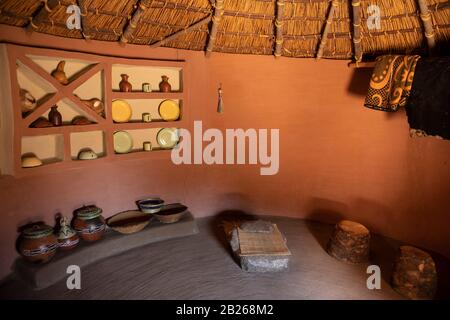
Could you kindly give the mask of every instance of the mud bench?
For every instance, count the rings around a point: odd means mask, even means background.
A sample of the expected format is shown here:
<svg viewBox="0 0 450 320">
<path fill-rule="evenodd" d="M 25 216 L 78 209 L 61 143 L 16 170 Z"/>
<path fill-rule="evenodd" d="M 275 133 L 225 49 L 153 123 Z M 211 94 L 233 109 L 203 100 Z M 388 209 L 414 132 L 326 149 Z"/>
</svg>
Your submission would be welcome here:
<svg viewBox="0 0 450 320">
<path fill-rule="evenodd" d="M 76 265 L 82 268 L 90 264 L 98 261 L 127 251 L 132 249 L 156 242 L 176 238 L 198 234 L 198 228 L 196 222 L 191 213 L 188 212 L 180 221 L 172 224 L 163 224 L 155 219 L 144 229 L 136 233 L 125 235 L 114 231 L 110 229 L 106 231 L 103 238 L 97 242 L 91 243 L 81 242 L 78 247 L 71 251 L 65 252 L 59 251 L 51 261 L 42 265 L 34 265 L 20 258 L 16 260 L 13 267 L 15 274 L 28 283 L 36 289 L 42 289 L 50 286 L 67 277 L 67 267 L 71 265 Z"/>
</svg>

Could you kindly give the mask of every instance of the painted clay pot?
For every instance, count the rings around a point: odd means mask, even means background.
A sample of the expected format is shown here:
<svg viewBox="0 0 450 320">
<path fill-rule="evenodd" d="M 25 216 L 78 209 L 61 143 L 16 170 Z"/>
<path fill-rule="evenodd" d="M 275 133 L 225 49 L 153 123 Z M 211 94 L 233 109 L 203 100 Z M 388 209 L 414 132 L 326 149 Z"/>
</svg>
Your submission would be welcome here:
<svg viewBox="0 0 450 320">
<path fill-rule="evenodd" d="M 119 88 L 121 92 L 131 92 L 132 90 L 132 86 L 130 82 L 128 82 L 128 80 L 129 76 L 127 74 L 123 74 L 121 75 L 122 79 L 119 84 Z"/>
<path fill-rule="evenodd" d="M 65 65 L 65 61 L 60 61 L 57 66 L 57 67 L 51 74 L 57 81 L 64 85 L 67 85 L 68 83 L 69 82 L 64 70 Z"/>
<path fill-rule="evenodd" d="M 72 229 L 68 223 L 68 222 L 67 218 L 63 217 L 62 217 L 60 221 L 60 229 L 58 233 L 57 238 L 59 244 L 59 248 L 62 250 L 68 250 L 72 249 L 78 245 L 79 241 L 79 237 L 76 232 L 76 231 Z"/>
<path fill-rule="evenodd" d="M 99 240 L 103 236 L 106 227 L 105 220 L 101 215 L 102 211 L 103 210 L 93 205 L 89 206 L 84 206 L 76 210 L 75 211 L 75 217 L 72 223 L 73 227 L 77 232 L 80 237 L 84 240 L 89 242 L 93 242 Z"/>
<path fill-rule="evenodd" d="M 43 263 L 47 262 L 54 256 L 59 245 L 56 237 L 53 233 L 53 228 L 47 225 L 40 224 L 38 225 L 34 225 L 29 228 L 25 229 L 22 233 L 22 238 L 19 244 L 19 251 L 22 256 L 27 260 L 34 263 Z"/>
<path fill-rule="evenodd" d="M 56 109 L 58 108 L 56 105 L 52 107 L 48 115 L 49 121 L 55 126 L 61 126 L 62 124 L 62 117 L 61 113 Z"/>
<path fill-rule="evenodd" d="M 167 76 L 163 75 L 162 77 L 162 81 L 159 83 L 159 87 L 161 92 L 171 92 L 171 86 L 169 82 L 168 81 L 169 78 Z"/>
</svg>

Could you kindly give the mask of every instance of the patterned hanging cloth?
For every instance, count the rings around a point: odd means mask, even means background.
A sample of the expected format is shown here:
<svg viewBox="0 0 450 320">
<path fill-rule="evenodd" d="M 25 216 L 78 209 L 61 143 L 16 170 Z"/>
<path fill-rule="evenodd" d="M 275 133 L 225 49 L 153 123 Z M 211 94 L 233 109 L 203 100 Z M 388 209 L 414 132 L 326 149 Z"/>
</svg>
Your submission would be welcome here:
<svg viewBox="0 0 450 320">
<path fill-rule="evenodd" d="M 385 55 L 377 58 L 375 67 L 372 75 L 368 92 L 364 105 L 369 108 L 392 112 L 405 105 L 411 89 L 413 81 L 415 68 L 420 56 L 416 55 L 411 56 L 397 55 Z"/>
</svg>

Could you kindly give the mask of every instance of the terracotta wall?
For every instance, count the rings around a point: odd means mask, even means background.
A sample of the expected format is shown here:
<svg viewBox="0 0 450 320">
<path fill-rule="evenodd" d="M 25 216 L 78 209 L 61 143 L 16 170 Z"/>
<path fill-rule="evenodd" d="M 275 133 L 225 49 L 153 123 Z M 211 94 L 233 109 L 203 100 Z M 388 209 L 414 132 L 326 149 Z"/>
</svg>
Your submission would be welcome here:
<svg viewBox="0 0 450 320">
<path fill-rule="evenodd" d="M 190 120 L 203 120 L 203 128 L 276 128 L 280 129 L 280 166 L 278 174 L 273 176 L 260 176 L 259 165 L 205 165 L 175 166 L 168 160 L 124 161 L 86 168 L 22 178 L 0 177 L 0 197 L 2 220 L 0 234 L 1 276 L 6 275 L 15 256 L 14 244 L 17 226 L 33 219 L 41 219 L 53 224 L 53 215 L 58 212 L 68 215 L 79 205 L 93 202 L 103 208 L 108 215 L 133 207 L 133 201 L 149 194 L 158 194 L 167 199 L 184 201 L 196 216 L 206 216 L 229 210 L 241 210 L 257 214 L 282 215 L 333 222 L 342 217 L 356 220 L 366 224 L 372 231 L 432 249 L 450 257 L 450 230 L 448 190 L 450 186 L 450 172 L 449 167 L 450 143 L 431 138 L 410 139 L 405 113 L 387 114 L 367 109 L 362 106 L 369 75 L 368 71 L 349 69 L 344 61 L 285 59 L 276 60 L 272 57 L 217 54 L 206 60 L 202 53 L 132 46 L 122 47 L 117 44 L 93 41 L 88 44 L 81 40 L 69 40 L 37 34 L 29 35 L 13 28 L 0 26 L 1 39 L 25 44 L 69 48 L 111 55 L 134 56 L 154 58 L 186 59 L 189 63 L 191 80 L 189 110 Z M 219 82 L 224 87 L 225 114 L 216 113 L 217 89 Z"/>
</svg>

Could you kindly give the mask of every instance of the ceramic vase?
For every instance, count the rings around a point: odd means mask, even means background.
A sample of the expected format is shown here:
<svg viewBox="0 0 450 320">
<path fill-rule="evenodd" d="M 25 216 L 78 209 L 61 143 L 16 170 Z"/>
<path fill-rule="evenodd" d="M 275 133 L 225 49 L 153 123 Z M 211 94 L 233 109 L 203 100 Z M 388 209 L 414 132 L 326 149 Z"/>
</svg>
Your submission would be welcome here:
<svg viewBox="0 0 450 320">
<path fill-rule="evenodd" d="M 128 80 L 129 76 L 127 74 L 123 74 L 121 75 L 122 79 L 119 84 L 119 88 L 121 92 L 131 92 L 132 90 L 132 86 L 130 82 L 128 82 Z"/>
<path fill-rule="evenodd" d="M 72 249 L 78 245 L 79 241 L 79 237 L 76 232 L 76 231 L 72 229 L 68 223 L 68 222 L 67 218 L 63 217 L 62 217 L 60 221 L 60 228 L 57 239 L 59 244 L 59 248 L 62 250 L 68 250 Z"/>
<path fill-rule="evenodd" d="M 57 81 L 64 85 L 67 85 L 68 83 L 69 82 L 64 70 L 65 66 L 65 61 L 60 61 L 57 66 L 57 67 L 51 74 Z"/>
<path fill-rule="evenodd" d="M 57 110 L 58 107 L 56 106 L 52 106 L 48 116 L 49 117 L 49 121 L 55 126 L 61 126 L 62 124 L 62 117 L 61 113 Z"/>
<path fill-rule="evenodd" d="M 171 92 L 171 86 L 169 82 L 168 81 L 169 78 L 167 76 L 163 75 L 162 77 L 162 81 L 159 83 L 159 87 L 161 92 Z"/>
</svg>

